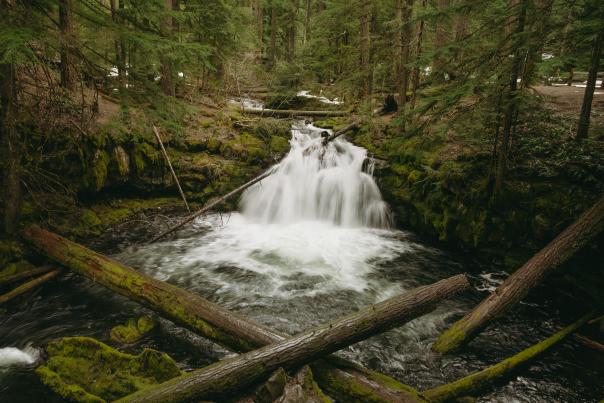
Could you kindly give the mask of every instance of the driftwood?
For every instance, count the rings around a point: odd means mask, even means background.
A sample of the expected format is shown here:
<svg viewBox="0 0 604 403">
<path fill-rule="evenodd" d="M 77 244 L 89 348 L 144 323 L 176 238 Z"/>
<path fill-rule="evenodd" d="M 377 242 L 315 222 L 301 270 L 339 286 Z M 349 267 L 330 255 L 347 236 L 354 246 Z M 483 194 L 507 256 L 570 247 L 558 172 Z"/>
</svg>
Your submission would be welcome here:
<svg viewBox="0 0 604 403">
<path fill-rule="evenodd" d="M 423 395 L 431 402 L 441 402 L 451 400 L 460 397 L 470 395 L 499 379 L 508 375 L 519 367 L 525 364 L 539 356 L 564 339 L 588 321 L 593 316 L 592 312 L 546 339 L 533 346 L 532 346 L 509 358 L 483 370 L 471 374 L 454 382 L 447 384 L 422 392 Z"/>
<path fill-rule="evenodd" d="M 23 271 L 12 275 L 0 277 L 0 285 L 8 284 L 12 283 L 28 278 L 37 276 L 48 272 L 54 269 L 50 266 L 43 266 Z"/>
<path fill-rule="evenodd" d="M 589 338 L 579 334 L 575 334 L 574 337 L 577 341 L 578 342 L 584 346 L 600 352 L 604 354 L 604 344 L 598 342 Z"/>
<path fill-rule="evenodd" d="M 475 308 L 452 326 L 439 337 L 433 346 L 433 350 L 444 353 L 454 350 L 477 335 L 490 321 L 504 313 L 522 299 L 531 289 L 537 285 L 555 268 L 567 260 L 601 231 L 604 227 L 604 197 L 600 200 L 533 257 L 523 266 L 506 279 L 506 281 L 502 284 Z"/>
<path fill-rule="evenodd" d="M 285 340 L 289 335 L 282 334 L 260 325 L 207 300 L 177 287 L 145 275 L 125 265 L 90 250 L 78 244 L 36 226 L 29 226 L 21 234 L 34 248 L 51 259 L 117 293 L 138 302 L 177 324 L 237 352 L 244 352 L 259 347 Z M 348 396 L 350 401 L 387 402 L 419 401 L 413 398 L 414 390 L 384 375 L 366 369 L 342 359 L 334 357 L 328 357 L 312 364 L 312 369 L 318 384 L 328 393 L 340 396 Z"/>
<path fill-rule="evenodd" d="M 469 288 L 469 283 L 465 275 L 458 275 L 427 286 L 422 286 L 406 293 L 374 305 L 330 323 L 310 330 L 293 337 L 209 366 L 137 392 L 120 400 L 124 402 L 178 402 L 221 397 L 237 391 L 271 374 L 280 367 L 291 369 L 305 364 L 367 338 L 408 322 L 432 310 L 437 303 Z"/>
<path fill-rule="evenodd" d="M 19 286 L 13 290 L 5 294 L 0 296 L 0 305 L 1 305 L 21 295 L 34 289 L 48 281 L 59 275 L 60 271 L 59 269 L 55 269 L 37 278 L 27 282 Z"/>
<path fill-rule="evenodd" d="M 295 110 L 264 109 L 256 109 L 246 108 L 242 111 L 247 114 L 252 114 L 266 116 L 271 116 L 290 117 L 297 116 L 320 117 L 340 117 L 349 115 L 350 113 L 346 111 L 333 111 L 327 110 L 317 111 Z"/>
<path fill-rule="evenodd" d="M 158 240 L 207 212 L 218 205 L 219 205 L 253 185 L 259 182 L 263 179 L 271 175 L 274 171 L 274 167 L 273 167 L 255 178 L 249 181 L 232 191 L 208 204 L 201 209 L 187 217 L 178 223 L 172 226 L 152 239 L 149 243 L 152 243 Z M 358 124 L 355 122 L 343 128 L 330 136 L 323 141 L 323 145 L 358 127 Z"/>
<path fill-rule="evenodd" d="M 187 201 L 177 176 L 172 166 L 170 159 L 164 146 L 158 131 L 154 124 L 153 126 L 153 131 L 162 151 L 164 157 L 166 161 L 172 176 L 176 184 L 182 199 L 188 211 L 190 212 L 190 208 Z"/>
</svg>

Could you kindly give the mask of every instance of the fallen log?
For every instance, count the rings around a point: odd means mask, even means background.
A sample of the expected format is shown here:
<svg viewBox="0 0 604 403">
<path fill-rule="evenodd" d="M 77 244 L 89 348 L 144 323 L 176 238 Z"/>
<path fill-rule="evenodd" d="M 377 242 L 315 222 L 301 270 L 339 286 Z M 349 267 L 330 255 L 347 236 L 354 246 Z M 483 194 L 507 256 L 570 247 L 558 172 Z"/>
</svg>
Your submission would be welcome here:
<svg viewBox="0 0 604 403">
<path fill-rule="evenodd" d="M 510 276 L 492 293 L 468 314 L 454 324 L 439 337 L 432 347 L 434 351 L 445 353 L 458 348 L 464 343 L 470 340 L 474 337 L 495 318 L 503 314 L 523 298 L 553 270 L 568 259 L 600 232 L 604 227 L 604 198 L 602 198 L 561 233 L 545 247 L 531 258 L 527 263 Z"/>
<path fill-rule="evenodd" d="M 331 111 L 327 110 L 317 111 L 295 110 L 264 109 L 256 109 L 246 108 L 242 111 L 247 114 L 251 114 L 265 116 L 269 116 L 292 117 L 296 116 L 319 117 L 341 117 L 349 115 L 350 113 L 346 111 Z"/>
<path fill-rule="evenodd" d="M 55 234 L 35 226 L 29 226 L 21 234 L 36 250 L 62 265 L 121 295 L 138 302 L 162 316 L 194 332 L 237 352 L 242 352 L 284 340 L 288 337 L 251 321 L 203 298 L 174 286 L 145 275 L 123 264 L 95 252 Z M 384 375 L 366 369 L 342 359 L 331 357 L 315 362 L 312 366 L 313 372 L 318 371 L 315 377 L 322 389 L 335 395 L 350 396 L 349 401 L 384 402 L 421 401 L 410 397 L 415 392 L 412 388 Z"/>
<path fill-rule="evenodd" d="M 187 201 L 177 176 L 172 166 L 170 159 L 164 146 L 158 131 L 154 124 L 152 125 L 153 131 L 162 151 L 164 158 L 166 161 L 172 176 L 177 186 L 179 192 L 188 211 L 190 212 L 190 208 Z"/>
<path fill-rule="evenodd" d="M 533 360 L 550 349 L 552 347 L 563 340 L 593 317 L 593 313 L 590 313 L 546 339 L 532 346 L 509 358 L 483 370 L 473 373 L 456 381 L 427 390 L 421 393 L 431 402 L 435 403 L 447 401 L 460 397 L 470 395 L 476 392 L 495 381 L 508 375 L 519 367 Z"/>
<path fill-rule="evenodd" d="M 602 353 L 604 353 L 604 344 L 598 342 L 589 338 L 579 334 L 575 334 L 574 337 L 579 343 L 586 347 L 593 349 Z"/>
<path fill-rule="evenodd" d="M 37 276 L 48 272 L 54 269 L 50 266 L 41 266 L 43 267 L 38 267 L 13 274 L 8 276 L 4 276 L 0 277 L 0 285 L 8 284 L 16 282 L 20 280 L 28 278 Z"/>
<path fill-rule="evenodd" d="M 251 186 L 259 182 L 270 175 L 275 172 L 275 166 L 262 174 L 251 180 L 225 195 L 213 201 L 194 213 L 188 216 L 178 223 L 172 226 L 152 239 L 149 243 L 155 242 L 170 233 L 209 211 L 216 206 L 221 204 L 232 197 L 240 193 Z M 355 121 L 330 136 L 323 141 L 323 145 L 356 128 L 358 125 Z"/>
<path fill-rule="evenodd" d="M 0 305 L 1 305 L 21 295 L 34 289 L 48 281 L 59 275 L 60 271 L 59 269 L 55 269 L 37 278 L 27 282 L 19 286 L 13 290 L 5 294 L 0 296 Z"/>
<path fill-rule="evenodd" d="M 168 381 L 156 386 L 139 391 L 120 400 L 124 402 L 179 402 L 211 398 L 219 398 L 251 385 L 256 381 L 268 376 L 280 367 L 291 369 L 309 363 L 322 356 L 330 354 L 350 345 L 408 322 L 432 310 L 437 303 L 469 288 L 469 283 L 465 275 L 457 275 L 426 286 L 422 286 L 406 293 L 389 299 L 327 324 L 320 326 L 287 339 L 235 357 L 227 359 Z"/>
</svg>

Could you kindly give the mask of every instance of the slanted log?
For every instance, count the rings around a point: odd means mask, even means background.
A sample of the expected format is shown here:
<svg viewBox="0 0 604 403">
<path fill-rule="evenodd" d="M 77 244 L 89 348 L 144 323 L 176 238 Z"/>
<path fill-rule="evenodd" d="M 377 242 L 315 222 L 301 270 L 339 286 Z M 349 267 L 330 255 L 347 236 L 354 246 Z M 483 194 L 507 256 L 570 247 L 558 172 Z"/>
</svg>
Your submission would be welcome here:
<svg viewBox="0 0 604 403">
<path fill-rule="evenodd" d="M 0 305 L 1 305 L 15 298 L 36 288 L 60 274 L 60 269 L 56 269 L 37 278 L 27 282 L 19 286 L 13 290 L 5 294 L 0 296 Z"/>
<path fill-rule="evenodd" d="M 327 110 L 317 111 L 295 110 L 264 109 L 254 109 L 246 108 L 242 111 L 247 114 L 252 114 L 264 116 L 294 117 L 296 116 L 317 117 L 340 117 L 349 115 L 350 113 L 346 111 L 333 111 Z"/>
<path fill-rule="evenodd" d="M 191 211 L 188 203 L 177 176 L 174 170 L 169 157 L 162 141 L 159 133 L 157 128 L 152 124 L 153 131 L 158 142 L 165 160 L 168 166 L 172 176 L 177 186 L 179 192 L 187 210 L 189 212 Z"/>
<path fill-rule="evenodd" d="M 125 265 L 57 235 L 36 226 L 29 226 L 21 234 L 36 250 L 53 260 L 70 269 L 115 292 L 141 304 L 179 325 L 237 352 L 249 351 L 258 347 L 285 340 L 288 336 L 274 331 L 251 321 L 201 297 L 169 284 L 145 275 Z M 380 403 L 385 402 L 422 401 L 414 397 L 416 393 L 413 389 L 379 373 L 362 368 L 344 360 L 330 357 L 313 363 L 313 371 L 321 369 L 315 377 L 322 389 L 334 394 L 352 396 L 349 400 Z"/>
<path fill-rule="evenodd" d="M 456 381 L 427 390 L 421 393 L 431 402 L 435 403 L 447 401 L 460 397 L 471 395 L 498 380 L 508 375 L 523 365 L 528 363 L 547 351 L 552 347 L 562 341 L 569 335 L 588 321 L 594 314 L 590 313 L 546 339 L 533 346 L 532 346 L 509 358 L 483 370 L 471 374 Z"/>
<path fill-rule="evenodd" d="M 26 270 L 11 275 L 5 276 L 0 276 L 0 285 L 8 284 L 16 282 L 27 278 L 34 277 L 39 275 L 44 274 L 53 270 L 52 266 L 44 266 Z"/>
<path fill-rule="evenodd" d="M 495 318 L 503 314 L 523 298 L 551 272 L 567 260 L 600 232 L 604 227 L 604 198 L 602 198 L 561 233 L 545 247 L 535 255 L 523 266 L 506 279 L 501 285 L 476 307 L 442 334 L 433 345 L 433 350 L 441 353 L 445 353 L 458 348 L 464 343 L 470 340 L 474 337 Z"/>
<path fill-rule="evenodd" d="M 150 387 L 121 399 L 122 402 L 178 402 L 205 399 L 221 398 L 251 385 L 257 381 L 268 376 L 280 367 L 291 369 L 311 362 L 323 356 L 328 355 L 350 345 L 408 322 L 432 310 L 437 303 L 469 288 L 469 283 L 465 275 L 457 275 L 430 285 L 420 287 L 329 323 L 284 340 L 232 358 L 227 359 L 168 381 L 154 387 Z"/>
</svg>

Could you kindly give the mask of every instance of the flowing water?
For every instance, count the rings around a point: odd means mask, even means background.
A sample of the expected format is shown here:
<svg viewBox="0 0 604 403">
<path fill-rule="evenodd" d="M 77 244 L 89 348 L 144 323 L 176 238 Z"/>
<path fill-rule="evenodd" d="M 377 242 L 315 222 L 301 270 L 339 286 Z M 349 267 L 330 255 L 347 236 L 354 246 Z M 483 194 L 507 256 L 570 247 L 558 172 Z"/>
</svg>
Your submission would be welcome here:
<svg viewBox="0 0 604 403">
<path fill-rule="evenodd" d="M 341 138 L 321 148 L 323 129 L 299 122 L 293 125 L 290 154 L 276 167 L 273 175 L 243 193 L 238 212 L 205 216 L 165 240 L 150 245 L 136 244 L 135 240 L 149 239 L 155 230 L 149 225 L 134 221 L 94 241 L 91 246 L 114 256 L 119 260 L 157 278 L 190 290 L 278 330 L 293 334 L 409 290 L 464 271 L 473 272 L 474 291 L 446 301 L 434 311 L 403 326 L 340 351 L 341 355 L 421 389 L 447 382 L 500 360 L 546 337 L 582 313 L 559 296 L 543 288 L 487 330 L 460 353 L 440 357 L 430 352 L 430 345 L 440 332 L 494 288 L 506 274 L 491 268 L 480 268 L 463 256 L 455 256 L 428 245 L 409 232 L 394 228 L 387 204 L 383 202 L 365 151 Z M 82 278 L 69 274 L 8 308 L 0 320 L 0 357 L 0 402 L 55 400 L 40 384 L 32 372 L 41 346 L 59 336 L 88 335 L 107 342 L 110 328 L 146 310 Z M 479 399 L 483 402 L 594 402 L 603 396 L 602 361 L 569 340 L 509 381 L 496 387 Z M 217 345 L 162 320 L 162 332 L 125 349 L 136 353 L 143 347 L 153 347 L 169 353 L 185 369 L 198 368 L 230 354 Z"/>
</svg>

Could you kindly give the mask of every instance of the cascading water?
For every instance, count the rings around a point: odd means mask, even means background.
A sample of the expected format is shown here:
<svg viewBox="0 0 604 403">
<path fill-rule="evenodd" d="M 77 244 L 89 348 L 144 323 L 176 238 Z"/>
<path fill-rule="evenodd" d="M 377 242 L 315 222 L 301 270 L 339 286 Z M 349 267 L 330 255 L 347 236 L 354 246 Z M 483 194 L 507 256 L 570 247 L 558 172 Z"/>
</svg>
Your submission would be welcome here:
<svg viewBox="0 0 604 403">
<path fill-rule="evenodd" d="M 322 146 L 322 134 L 331 132 L 299 121 L 293 126 L 290 152 L 276 168 L 274 173 L 262 182 L 262 186 L 256 186 L 243 193 L 241 207 L 244 216 L 262 223 L 279 223 L 284 224 L 302 221 L 320 221 L 346 227 L 364 227 L 387 228 L 391 225 L 388 208 L 382 200 L 380 192 L 372 176 L 374 163 L 367 159 L 367 151 L 339 138 Z"/>
</svg>

